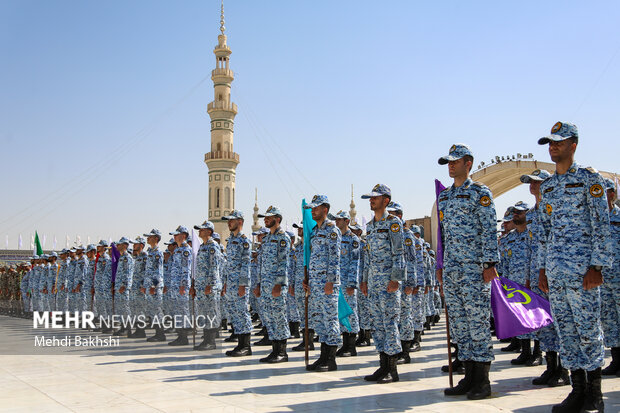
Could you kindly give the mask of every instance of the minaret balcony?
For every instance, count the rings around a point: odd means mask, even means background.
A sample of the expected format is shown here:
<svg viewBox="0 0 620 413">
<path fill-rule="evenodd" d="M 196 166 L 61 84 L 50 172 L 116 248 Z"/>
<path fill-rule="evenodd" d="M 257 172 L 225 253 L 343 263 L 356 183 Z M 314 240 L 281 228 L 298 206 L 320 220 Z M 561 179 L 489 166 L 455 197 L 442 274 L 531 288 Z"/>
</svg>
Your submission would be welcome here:
<svg viewBox="0 0 620 413">
<path fill-rule="evenodd" d="M 238 164 L 239 162 L 239 154 L 229 151 L 212 151 L 205 154 L 205 159 L 204 157 L 205 162 L 215 160 L 231 160 Z"/>
<path fill-rule="evenodd" d="M 212 111 L 221 110 L 230 111 L 235 113 L 236 115 L 237 111 L 237 106 L 235 103 L 227 101 L 221 100 L 223 101 L 215 101 L 208 103 L 207 110 L 208 113 L 211 113 Z"/>
<path fill-rule="evenodd" d="M 232 82 L 234 79 L 234 73 L 231 69 L 225 68 L 217 68 L 212 70 L 212 80 L 215 81 L 221 82 L 223 81 L 228 82 Z"/>
</svg>

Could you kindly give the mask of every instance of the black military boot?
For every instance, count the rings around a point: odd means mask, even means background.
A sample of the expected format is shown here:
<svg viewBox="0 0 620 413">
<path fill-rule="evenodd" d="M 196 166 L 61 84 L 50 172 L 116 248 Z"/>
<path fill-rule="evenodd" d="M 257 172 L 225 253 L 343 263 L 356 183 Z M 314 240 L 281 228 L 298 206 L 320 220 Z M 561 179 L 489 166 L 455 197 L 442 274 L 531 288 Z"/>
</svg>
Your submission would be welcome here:
<svg viewBox="0 0 620 413">
<path fill-rule="evenodd" d="M 312 329 L 308 329 L 309 344 L 308 347 L 309 350 L 313 350 L 315 349 L 313 339 L 314 341 L 314 330 Z M 292 348 L 292 351 L 305 351 L 305 334 L 302 334 L 302 339 L 301 343 L 296 346 Z"/>
<path fill-rule="evenodd" d="M 437 313 L 434 317 L 434 322 L 437 323 L 440 321 L 440 315 L 438 314 Z"/>
<path fill-rule="evenodd" d="M 557 366 L 555 372 L 549 380 L 547 384 L 550 387 L 557 387 L 567 385 L 569 385 L 571 382 L 567 369 L 563 368 L 560 358 L 558 354 L 557 362 Z"/>
<path fill-rule="evenodd" d="M 501 348 L 500 350 L 504 352 L 519 352 L 521 349 L 521 345 L 520 340 L 515 337 L 514 337 L 510 339 L 510 344 L 506 347 Z"/>
<path fill-rule="evenodd" d="M 407 364 L 411 363 L 411 358 L 409 354 L 409 349 L 413 341 L 401 341 L 402 352 L 397 355 L 397 364 Z"/>
<path fill-rule="evenodd" d="M 220 329 L 226 331 L 227 329 L 227 323 L 228 325 L 227 319 L 224 319 L 224 317 L 221 321 Z"/>
<path fill-rule="evenodd" d="M 203 351 L 216 349 L 215 337 L 218 329 L 206 329 L 206 327 L 203 331 L 203 341 L 198 345 L 193 347 L 194 350 Z"/>
<path fill-rule="evenodd" d="M 121 336 L 123 335 L 127 332 L 127 328 L 125 326 L 122 326 L 118 329 L 120 330 L 115 331 L 112 335 L 115 336 Z"/>
<path fill-rule="evenodd" d="M 612 361 L 606 368 L 602 369 L 601 375 L 616 375 L 616 373 L 620 372 L 620 347 L 612 347 L 611 350 Z"/>
<path fill-rule="evenodd" d="M 465 377 L 459 381 L 456 387 L 448 388 L 444 389 L 444 394 L 447 396 L 465 395 L 473 388 L 474 382 L 474 362 L 470 360 L 463 361 L 464 367 L 464 371 Z"/>
<path fill-rule="evenodd" d="M 546 369 L 541 376 L 532 380 L 532 384 L 537 385 L 547 385 L 549 381 L 554 374 L 557 368 L 558 356 L 556 352 L 546 352 L 545 358 L 546 362 Z"/>
<path fill-rule="evenodd" d="M 491 389 L 489 377 L 489 374 L 491 362 L 474 362 L 474 369 L 473 386 L 471 390 L 467 393 L 467 398 L 471 400 L 480 400 L 489 397 L 491 394 Z"/>
<path fill-rule="evenodd" d="M 293 338 L 300 338 L 300 333 L 299 329 L 300 323 L 298 322 L 289 322 L 289 327 L 292 339 Z"/>
<path fill-rule="evenodd" d="M 256 333 L 253 335 L 258 336 L 267 336 L 268 334 L 267 330 L 265 326 L 262 326 L 260 330 Z"/>
<path fill-rule="evenodd" d="M 272 360 L 277 357 L 277 353 L 279 349 L 277 340 L 273 340 L 272 342 L 271 340 L 272 351 L 269 355 L 263 358 L 259 359 L 259 362 L 267 363 L 271 363 L 271 359 Z"/>
<path fill-rule="evenodd" d="M 376 381 L 380 378 L 383 377 L 388 370 L 389 369 L 388 364 L 388 357 L 386 353 L 382 352 L 380 354 L 380 367 L 371 375 L 365 376 L 364 379 L 366 381 Z"/>
<path fill-rule="evenodd" d="M 253 344 L 256 346 L 268 346 L 272 345 L 272 340 L 270 340 L 268 334 L 266 334 L 258 341 Z"/>
<path fill-rule="evenodd" d="M 327 357 L 327 346 L 325 343 L 321 343 L 321 346 L 319 358 L 313 363 L 306 366 L 306 370 L 309 371 L 315 371 L 318 366 L 322 365 L 325 361 Z"/>
<path fill-rule="evenodd" d="M 178 335 L 176 339 L 168 343 L 168 345 L 173 346 L 175 346 L 188 345 L 189 343 L 187 336 L 187 331 L 184 329 L 177 329 L 177 333 Z"/>
<path fill-rule="evenodd" d="M 452 372 L 455 374 L 465 374 L 465 367 L 463 363 L 458 357 L 458 345 L 456 344 L 452 344 L 455 349 L 453 353 L 452 354 L 454 358 L 453 362 L 452 363 Z M 443 373 L 448 373 L 449 371 L 449 365 L 444 365 L 441 369 Z"/>
<path fill-rule="evenodd" d="M 348 342 L 349 340 L 348 355 L 345 352 L 342 357 L 357 356 L 356 343 L 356 333 L 349 333 Z"/>
<path fill-rule="evenodd" d="M 526 362 L 526 366 L 538 366 L 542 364 L 542 353 L 540 349 L 540 344 L 539 340 L 535 340 L 534 343 L 534 347 L 532 351 L 532 355 Z"/>
<path fill-rule="evenodd" d="M 387 370 L 382 377 L 378 378 L 377 381 L 378 384 L 383 384 L 395 382 L 399 382 L 399 378 L 397 370 L 397 364 L 398 354 L 394 354 L 396 355 L 391 355 L 387 356 L 386 367 Z"/>
<path fill-rule="evenodd" d="M 146 338 L 146 333 L 144 328 L 136 328 L 135 332 L 131 335 L 131 338 Z"/>
<path fill-rule="evenodd" d="M 325 345 L 325 357 L 323 362 L 316 367 L 315 372 L 322 372 L 333 371 L 337 370 L 336 358 L 337 346 Z"/>
<path fill-rule="evenodd" d="M 252 355 L 252 352 L 250 342 L 250 333 L 245 334 L 239 334 L 239 342 L 236 348 L 230 351 L 227 351 L 226 354 L 228 356 L 235 357 L 239 357 Z"/>
<path fill-rule="evenodd" d="M 276 345 L 276 351 L 275 355 L 272 359 L 267 361 L 269 363 L 277 363 L 288 362 L 288 356 L 286 351 L 286 347 L 287 341 L 286 339 L 282 340 L 273 340 Z"/>
<path fill-rule="evenodd" d="M 348 349 L 348 339 L 349 333 L 345 333 L 347 332 L 343 333 L 342 334 L 342 338 L 343 344 L 341 348 L 337 350 L 336 355 L 336 356 L 341 357 L 343 353 L 347 351 Z"/>
<path fill-rule="evenodd" d="M 586 374 L 584 370 L 580 369 L 571 372 L 572 391 L 569 394 L 566 399 L 559 404 L 552 407 L 552 413 L 561 413 L 580 412 L 585 400 Z"/>
<path fill-rule="evenodd" d="M 430 318 L 431 318 L 430 316 L 426 316 L 426 320 L 424 324 L 423 325 L 425 330 L 429 330 L 431 329 L 430 322 Z"/>
<path fill-rule="evenodd" d="M 522 339 L 521 342 L 521 352 L 519 356 L 515 359 L 511 360 L 511 364 L 516 365 L 523 365 L 532 357 L 531 348 L 531 343 L 530 339 Z"/>
<path fill-rule="evenodd" d="M 421 343 L 421 332 L 419 331 L 414 331 L 414 338 L 410 347 L 409 351 L 412 352 L 416 352 L 421 350 L 420 341 Z"/>
<path fill-rule="evenodd" d="M 356 342 L 356 347 L 361 347 L 370 346 L 371 331 L 369 330 L 360 330 L 359 337 Z"/>
<path fill-rule="evenodd" d="M 234 329 L 235 328 L 231 327 L 231 335 L 223 341 L 228 342 L 236 342 L 238 341 L 238 337 L 236 333 L 235 335 Z"/>
<path fill-rule="evenodd" d="M 585 399 L 582 408 L 582 412 L 586 413 L 599 412 L 604 412 L 604 405 L 601 387 L 601 369 L 600 367 L 595 370 L 587 372 L 587 381 L 585 393 Z"/>
<path fill-rule="evenodd" d="M 166 338 L 163 327 L 159 326 L 160 327 L 155 327 L 155 335 L 151 337 L 146 340 L 148 342 L 165 342 Z"/>
</svg>

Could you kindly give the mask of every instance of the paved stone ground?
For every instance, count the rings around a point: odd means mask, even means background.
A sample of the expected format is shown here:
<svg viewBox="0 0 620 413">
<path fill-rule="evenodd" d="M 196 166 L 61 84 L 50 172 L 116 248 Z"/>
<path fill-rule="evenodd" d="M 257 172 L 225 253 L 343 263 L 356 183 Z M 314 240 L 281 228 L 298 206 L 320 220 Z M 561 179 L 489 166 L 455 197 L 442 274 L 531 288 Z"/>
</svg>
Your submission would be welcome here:
<svg viewBox="0 0 620 413">
<path fill-rule="evenodd" d="M 373 348 L 361 348 L 358 357 L 338 360 L 339 371 L 326 373 L 310 373 L 305 371 L 303 353 L 289 352 L 289 363 L 266 365 L 257 361 L 271 350 L 267 347 L 254 347 L 252 357 L 232 359 L 222 353 L 235 345 L 218 339 L 218 350 L 207 352 L 193 352 L 189 346 L 171 347 L 163 343 L 147 343 L 141 339 L 122 338 L 120 347 L 83 350 L 74 348 L 67 349 L 60 354 L 43 354 L 33 350 L 33 331 L 29 320 L 0 316 L 0 411 L 127 411 L 133 413 L 144 411 L 182 412 L 186 411 L 223 412 L 398 412 L 405 411 L 434 412 L 487 412 L 508 411 L 528 413 L 533 412 L 549 412 L 552 405 L 561 401 L 569 391 L 569 387 L 549 388 L 531 386 L 531 378 L 542 373 L 544 367 L 514 367 L 509 364 L 514 355 L 499 352 L 500 343 L 495 342 L 496 358 L 491 371 L 493 394 L 491 398 L 480 401 L 469 401 L 464 397 L 445 398 L 442 391 L 448 384 L 448 375 L 440 372 L 440 365 L 447 363 L 444 320 L 423 336 L 423 350 L 412 354 L 414 363 L 399 367 L 401 382 L 386 385 L 372 384 L 363 381 L 363 376 L 372 373 L 379 363 Z M 607 412 L 620 412 L 620 378 L 604 378 L 603 387 Z M 70 330 L 54 331 L 57 336 L 77 333 Z M 289 340 L 289 348 L 300 341 Z M 311 360 L 319 356 L 316 350 L 311 355 Z M 83 336 L 97 333 L 79 332 Z M 462 376 L 455 376 L 455 382 Z"/>
</svg>

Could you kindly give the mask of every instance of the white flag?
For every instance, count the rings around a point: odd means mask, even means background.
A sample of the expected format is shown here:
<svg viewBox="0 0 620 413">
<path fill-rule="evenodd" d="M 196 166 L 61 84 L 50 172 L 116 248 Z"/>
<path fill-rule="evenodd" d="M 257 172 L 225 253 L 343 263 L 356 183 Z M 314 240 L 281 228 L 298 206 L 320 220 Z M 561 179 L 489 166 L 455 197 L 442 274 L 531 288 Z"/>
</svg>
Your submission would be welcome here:
<svg viewBox="0 0 620 413">
<path fill-rule="evenodd" d="M 56 250 L 57 242 L 57 238 L 55 234 L 54 236 L 52 250 Z"/>
<path fill-rule="evenodd" d="M 198 235 L 198 233 L 196 229 L 192 228 L 191 240 L 192 242 L 192 271 L 191 276 L 193 280 L 195 278 L 197 259 L 196 260 L 199 248 L 201 244 L 201 240 Z"/>
<path fill-rule="evenodd" d="M 19 234 L 18 243 L 18 249 L 21 249 L 22 247 L 22 236 L 23 235 Z"/>
<path fill-rule="evenodd" d="M 6 245 L 5 249 L 9 249 L 9 237 L 10 236 L 6 235 Z"/>
</svg>

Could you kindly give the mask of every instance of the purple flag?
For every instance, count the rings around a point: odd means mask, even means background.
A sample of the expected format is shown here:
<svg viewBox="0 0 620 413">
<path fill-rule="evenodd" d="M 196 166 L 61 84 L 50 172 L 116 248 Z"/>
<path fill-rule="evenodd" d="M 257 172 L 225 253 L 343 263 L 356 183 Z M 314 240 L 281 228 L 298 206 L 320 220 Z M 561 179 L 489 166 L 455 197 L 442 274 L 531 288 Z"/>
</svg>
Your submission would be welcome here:
<svg viewBox="0 0 620 413">
<path fill-rule="evenodd" d="M 436 269 L 443 269 L 443 250 L 441 229 L 439 211 L 438 204 L 438 200 L 440 192 L 444 190 L 445 186 L 437 179 L 435 179 L 436 202 L 437 208 L 437 217 L 438 221 L 437 232 L 437 240 L 436 263 Z"/>
<path fill-rule="evenodd" d="M 495 321 L 496 335 L 498 339 L 508 338 L 524 334 L 535 331 L 552 323 L 552 319 L 549 301 L 541 297 L 530 290 L 515 282 L 509 280 L 503 277 L 499 277 L 491 280 L 491 305 Z"/>
<path fill-rule="evenodd" d="M 120 257 L 120 253 L 117 248 L 114 242 L 111 245 L 111 260 L 112 280 L 112 284 L 113 282 L 114 284 L 117 271 L 118 263 Z"/>
</svg>

